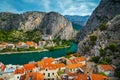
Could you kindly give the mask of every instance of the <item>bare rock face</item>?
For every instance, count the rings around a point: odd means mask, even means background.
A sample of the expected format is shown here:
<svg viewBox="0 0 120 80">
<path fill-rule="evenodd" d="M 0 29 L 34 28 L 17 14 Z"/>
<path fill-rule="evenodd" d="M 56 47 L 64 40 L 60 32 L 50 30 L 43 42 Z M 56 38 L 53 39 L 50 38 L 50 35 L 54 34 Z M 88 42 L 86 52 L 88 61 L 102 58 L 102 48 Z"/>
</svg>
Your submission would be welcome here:
<svg viewBox="0 0 120 80">
<path fill-rule="evenodd" d="M 21 30 L 25 30 L 26 31 L 31 30 L 38 29 L 40 25 L 42 20 L 44 17 L 46 13 L 34 12 L 27 12 L 25 13 L 24 13 L 20 16 L 22 16 L 22 19 L 20 23 L 19 24 L 20 27 L 17 29 Z"/>
<path fill-rule="evenodd" d="M 54 38 L 58 38 L 58 37 L 62 39 L 69 39 L 73 38 L 74 34 L 74 30 L 73 30 L 71 22 L 70 22 L 63 16 L 58 13 L 54 12 L 49 12 L 51 13 L 47 13 L 43 19 L 41 23 L 40 28 L 42 29 L 42 33 L 45 34 L 54 36 Z"/>
<path fill-rule="evenodd" d="M 119 45 L 120 35 L 120 15 L 115 16 L 112 20 L 111 20 L 107 22 L 105 26 L 106 28 L 106 29 L 102 31 L 99 29 L 98 29 L 94 31 L 92 31 L 94 32 L 90 34 L 85 37 L 84 40 L 80 41 L 78 47 L 78 52 L 82 54 L 80 55 L 85 55 L 85 53 L 90 54 L 88 55 L 94 55 L 98 52 L 99 53 L 100 48 L 104 49 L 105 48 L 111 44 L 114 43 L 118 43 Z M 94 45 L 91 44 L 93 41 L 90 40 L 90 36 L 93 35 L 95 35 L 97 39 L 95 41 Z M 92 53 L 93 51 L 93 54 Z"/>
<path fill-rule="evenodd" d="M 80 30 L 80 31 L 77 35 L 76 41 L 80 41 L 80 40 L 84 39 L 85 36 L 98 27 L 101 23 L 106 22 L 107 22 L 117 15 L 120 14 L 120 0 L 101 0 L 100 4 L 99 5 L 94 11 L 88 20 L 87 24 L 86 24 L 82 30 Z"/>
<path fill-rule="evenodd" d="M 71 22 L 70 22 L 63 16 L 58 13 L 54 12 L 47 13 L 39 12 L 28 12 L 21 14 L 16 14 L 3 12 L 1 13 L 0 14 L 0 28 L 4 30 L 23 30 L 24 32 L 27 31 L 38 30 L 42 32 L 42 33 L 47 35 L 51 35 L 55 38 L 59 38 L 68 40 L 71 39 L 77 35 L 75 35 L 76 33 L 73 29 Z"/>
</svg>

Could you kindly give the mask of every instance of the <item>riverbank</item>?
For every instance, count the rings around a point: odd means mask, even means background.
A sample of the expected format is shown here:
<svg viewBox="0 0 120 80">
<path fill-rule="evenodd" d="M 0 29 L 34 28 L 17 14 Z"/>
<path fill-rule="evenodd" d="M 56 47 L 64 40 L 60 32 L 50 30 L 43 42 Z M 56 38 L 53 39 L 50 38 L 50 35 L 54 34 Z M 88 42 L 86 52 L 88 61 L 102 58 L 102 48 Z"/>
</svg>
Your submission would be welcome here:
<svg viewBox="0 0 120 80">
<path fill-rule="evenodd" d="M 34 51 L 31 52 L 28 52 L 28 50 L 25 54 L 25 51 L 21 52 L 20 51 L 17 55 L 15 51 L 13 55 L 13 51 L 12 53 L 10 52 L 8 52 L 12 54 L 5 54 L 5 53 L 0 55 L 0 62 L 3 62 L 5 64 L 11 64 L 18 65 L 16 64 L 20 65 L 25 64 L 32 61 L 38 61 L 42 59 L 44 58 L 42 57 L 51 57 L 56 58 L 60 57 L 65 56 L 68 51 L 75 52 L 77 51 L 78 45 L 75 43 L 73 43 L 69 46 L 71 47 L 62 48 L 51 51 L 39 51 L 41 52 L 36 51 L 32 52 Z"/>
<path fill-rule="evenodd" d="M 43 50 L 39 50 L 29 51 L 24 51 L 16 52 L 18 51 L 14 52 L 15 51 L 11 52 L 0 52 L 0 55 L 5 54 L 17 54 L 26 53 L 30 53 L 41 52 L 48 51 L 52 51 L 47 49 L 41 49 Z M 66 46 L 64 47 L 59 47 L 52 49 L 55 50 L 65 48 L 71 47 L 70 46 Z"/>
</svg>

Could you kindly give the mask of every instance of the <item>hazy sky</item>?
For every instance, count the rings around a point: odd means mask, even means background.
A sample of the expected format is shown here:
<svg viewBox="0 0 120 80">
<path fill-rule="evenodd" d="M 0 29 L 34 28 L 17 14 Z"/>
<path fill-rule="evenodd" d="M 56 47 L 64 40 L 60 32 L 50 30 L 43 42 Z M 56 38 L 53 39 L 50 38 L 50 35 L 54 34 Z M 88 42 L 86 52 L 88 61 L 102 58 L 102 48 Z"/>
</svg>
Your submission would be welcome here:
<svg viewBox="0 0 120 80">
<path fill-rule="evenodd" d="M 101 0 L 0 0 L 0 12 L 4 12 L 8 11 L 6 12 L 20 13 L 28 11 L 37 11 L 48 12 L 53 11 L 58 12 L 64 15 L 79 15 L 83 16 L 84 15 L 90 15 L 92 12 L 98 5 L 100 1 Z"/>
</svg>

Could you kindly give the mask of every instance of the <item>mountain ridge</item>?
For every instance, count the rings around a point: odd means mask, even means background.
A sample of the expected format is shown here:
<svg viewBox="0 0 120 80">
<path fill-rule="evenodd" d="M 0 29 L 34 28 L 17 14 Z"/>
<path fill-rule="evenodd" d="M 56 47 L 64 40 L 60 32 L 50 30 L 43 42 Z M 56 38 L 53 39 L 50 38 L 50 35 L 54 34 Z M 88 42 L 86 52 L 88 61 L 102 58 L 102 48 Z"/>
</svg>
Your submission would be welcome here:
<svg viewBox="0 0 120 80">
<path fill-rule="evenodd" d="M 26 12 L 21 14 L 17 14 L 6 12 L 1 12 L 0 15 L 0 28 L 4 30 L 23 30 L 24 32 L 29 31 L 36 30 L 36 29 L 42 33 L 43 34 L 48 35 L 52 35 L 55 39 L 56 34 L 57 36 L 57 38 L 64 39 L 68 40 L 74 38 L 72 37 L 76 37 L 75 36 L 74 32 L 76 31 L 73 30 L 71 22 L 66 19 L 65 17 L 60 14 L 56 12 L 49 12 L 49 13 L 34 11 L 29 11 L 31 12 Z M 67 31 L 68 29 L 69 31 L 69 32 Z M 55 28 L 57 29 L 54 29 Z M 69 35 L 70 34 L 72 35 Z"/>
</svg>

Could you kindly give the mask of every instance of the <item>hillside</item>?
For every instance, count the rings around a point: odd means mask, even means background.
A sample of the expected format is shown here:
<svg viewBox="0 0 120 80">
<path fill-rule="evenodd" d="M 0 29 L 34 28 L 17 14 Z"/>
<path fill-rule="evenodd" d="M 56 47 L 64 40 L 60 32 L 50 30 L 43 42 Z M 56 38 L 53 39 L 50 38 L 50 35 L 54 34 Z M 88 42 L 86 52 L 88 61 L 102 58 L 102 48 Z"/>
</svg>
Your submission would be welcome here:
<svg viewBox="0 0 120 80">
<path fill-rule="evenodd" d="M 69 40 L 74 38 L 72 37 L 75 37 L 75 33 L 77 33 L 73 30 L 71 22 L 66 19 L 65 17 L 58 13 L 54 12 L 45 13 L 43 12 L 37 12 L 33 11 L 35 12 L 26 12 L 22 14 L 17 14 L 5 12 L 1 12 L 0 15 L 0 29 L 4 31 L 5 32 L 7 31 L 8 32 L 10 31 L 12 33 L 11 31 L 14 31 L 14 35 L 12 34 L 10 35 L 15 36 L 22 38 L 28 38 L 26 37 L 28 36 L 29 38 L 30 34 L 29 36 L 26 34 L 30 32 L 32 34 L 36 34 L 35 38 L 38 37 L 36 38 L 40 39 L 41 35 L 53 35 L 51 36 L 55 39 L 57 38 Z M 19 36 L 19 34 L 22 35 L 27 35 L 27 36 Z M 26 40 L 28 39 L 24 39 Z M 19 32 L 16 32 L 17 31 Z"/>
</svg>

